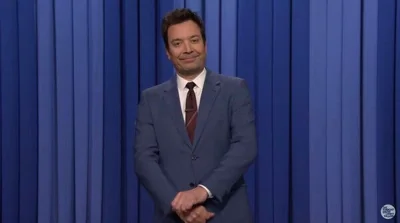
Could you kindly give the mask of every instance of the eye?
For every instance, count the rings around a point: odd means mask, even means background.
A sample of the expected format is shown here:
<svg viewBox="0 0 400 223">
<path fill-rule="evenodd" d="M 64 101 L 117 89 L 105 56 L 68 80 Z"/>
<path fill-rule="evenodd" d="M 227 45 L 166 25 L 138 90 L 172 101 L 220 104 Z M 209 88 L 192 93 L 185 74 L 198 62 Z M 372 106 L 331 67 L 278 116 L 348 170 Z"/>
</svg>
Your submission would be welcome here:
<svg viewBox="0 0 400 223">
<path fill-rule="evenodd" d="M 177 47 L 181 45 L 181 42 L 174 42 L 172 43 L 174 47 Z"/>
<path fill-rule="evenodd" d="M 195 39 L 191 39 L 192 44 L 193 43 L 195 43 L 199 42 L 199 38 L 193 38 Z"/>
</svg>

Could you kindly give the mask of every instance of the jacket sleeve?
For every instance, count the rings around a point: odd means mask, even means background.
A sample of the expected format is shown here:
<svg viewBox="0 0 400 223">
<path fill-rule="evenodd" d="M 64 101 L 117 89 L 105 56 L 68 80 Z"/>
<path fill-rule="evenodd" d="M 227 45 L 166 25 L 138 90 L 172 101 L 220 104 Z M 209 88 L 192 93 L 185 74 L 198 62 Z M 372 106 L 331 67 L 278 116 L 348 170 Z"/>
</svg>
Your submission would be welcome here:
<svg viewBox="0 0 400 223">
<path fill-rule="evenodd" d="M 158 207 L 160 207 L 165 215 L 172 213 L 171 203 L 177 193 L 177 191 L 163 173 L 159 165 L 159 152 L 151 112 L 151 110 L 146 98 L 146 94 L 145 90 L 142 94 L 138 108 L 138 110 L 135 127 L 134 159 L 135 168 L 135 172 L 140 181 L 140 182 L 149 193 Z"/>
<path fill-rule="evenodd" d="M 243 176 L 255 159 L 257 154 L 257 144 L 255 120 L 250 93 L 244 80 L 240 79 L 240 83 L 233 94 L 230 105 L 231 113 L 231 141 L 229 150 L 223 157 L 219 165 L 206 178 L 201 181 L 202 185 L 208 188 L 218 202 L 224 202 L 224 198 L 231 190 L 237 181 Z"/>
</svg>

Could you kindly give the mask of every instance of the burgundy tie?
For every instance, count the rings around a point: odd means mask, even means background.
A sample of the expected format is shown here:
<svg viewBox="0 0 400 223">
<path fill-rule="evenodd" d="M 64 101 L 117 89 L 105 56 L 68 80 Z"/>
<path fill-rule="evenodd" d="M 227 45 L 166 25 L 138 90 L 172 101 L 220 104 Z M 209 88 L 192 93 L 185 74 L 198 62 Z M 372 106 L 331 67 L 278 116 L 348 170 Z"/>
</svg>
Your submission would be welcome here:
<svg viewBox="0 0 400 223">
<path fill-rule="evenodd" d="M 186 116 L 185 120 L 186 122 L 186 128 L 190 139 L 193 144 L 194 135 L 196 126 L 197 112 L 197 106 L 196 97 L 195 93 L 193 89 L 196 86 L 194 82 L 190 82 L 185 86 L 189 89 L 186 100 L 186 106 L 185 110 Z"/>
</svg>

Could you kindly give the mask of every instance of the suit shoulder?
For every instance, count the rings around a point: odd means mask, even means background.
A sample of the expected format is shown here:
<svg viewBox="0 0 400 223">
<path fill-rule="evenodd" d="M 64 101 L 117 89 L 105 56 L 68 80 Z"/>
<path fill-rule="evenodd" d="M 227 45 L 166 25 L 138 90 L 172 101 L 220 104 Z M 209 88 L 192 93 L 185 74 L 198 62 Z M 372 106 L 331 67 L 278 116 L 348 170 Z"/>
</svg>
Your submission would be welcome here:
<svg viewBox="0 0 400 223">
<path fill-rule="evenodd" d="M 142 91 L 142 95 L 151 96 L 157 95 L 164 91 L 164 90 L 167 86 L 168 82 L 165 82 L 158 84 L 151 87 L 147 88 Z"/>
<path fill-rule="evenodd" d="M 222 74 L 219 75 L 221 83 L 226 86 L 233 87 L 237 87 L 245 85 L 247 85 L 246 80 L 243 78 L 234 76 L 230 76 Z"/>
</svg>

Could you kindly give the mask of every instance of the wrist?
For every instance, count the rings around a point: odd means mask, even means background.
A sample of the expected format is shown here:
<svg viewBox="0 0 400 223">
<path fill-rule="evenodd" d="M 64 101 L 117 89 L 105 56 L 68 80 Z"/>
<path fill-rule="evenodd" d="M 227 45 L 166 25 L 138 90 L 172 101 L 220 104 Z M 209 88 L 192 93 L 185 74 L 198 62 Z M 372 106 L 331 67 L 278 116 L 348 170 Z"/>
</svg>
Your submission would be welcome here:
<svg viewBox="0 0 400 223">
<path fill-rule="evenodd" d="M 198 192 L 198 194 L 199 202 L 203 202 L 204 201 L 208 198 L 208 194 L 206 190 L 202 187 L 201 186 L 197 186 L 196 189 Z"/>
</svg>

